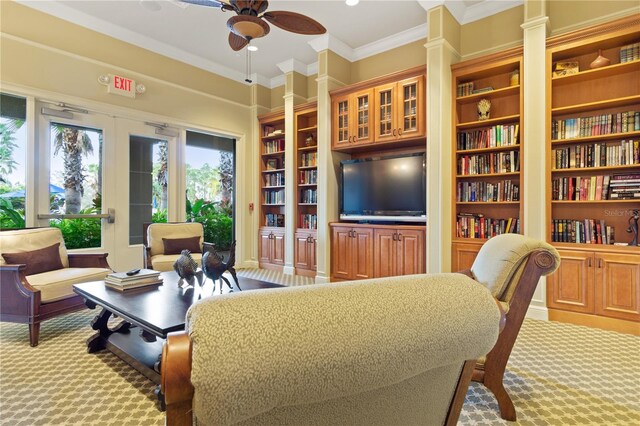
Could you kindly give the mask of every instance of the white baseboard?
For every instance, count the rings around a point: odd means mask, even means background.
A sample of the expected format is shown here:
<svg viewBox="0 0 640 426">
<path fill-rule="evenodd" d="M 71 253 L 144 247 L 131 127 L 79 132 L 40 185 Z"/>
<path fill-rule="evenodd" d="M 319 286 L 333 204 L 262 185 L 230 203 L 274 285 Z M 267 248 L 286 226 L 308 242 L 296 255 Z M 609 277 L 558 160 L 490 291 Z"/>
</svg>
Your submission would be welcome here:
<svg viewBox="0 0 640 426">
<path fill-rule="evenodd" d="M 259 268 L 259 262 L 257 261 L 250 260 L 248 261 L 244 261 L 240 266 L 239 264 L 239 269 L 242 268 Z"/>
<path fill-rule="evenodd" d="M 331 282 L 329 277 L 316 275 L 315 278 L 315 283 L 318 284 L 324 284 L 329 283 Z"/>
<path fill-rule="evenodd" d="M 537 320 L 548 321 L 548 310 L 546 307 L 530 305 L 528 309 L 526 314 L 526 318 L 535 319 Z"/>
<path fill-rule="evenodd" d="M 294 275 L 295 273 L 295 268 L 291 266 L 284 266 L 283 269 L 283 273 L 287 275 Z"/>
</svg>

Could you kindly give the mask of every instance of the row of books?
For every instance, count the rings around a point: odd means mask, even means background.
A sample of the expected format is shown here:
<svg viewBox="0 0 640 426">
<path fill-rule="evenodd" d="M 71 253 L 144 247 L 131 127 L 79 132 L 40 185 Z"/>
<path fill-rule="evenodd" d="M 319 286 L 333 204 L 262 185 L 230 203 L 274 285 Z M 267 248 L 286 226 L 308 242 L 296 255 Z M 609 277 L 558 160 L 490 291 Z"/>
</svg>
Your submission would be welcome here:
<svg viewBox="0 0 640 426">
<path fill-rule="evenodd" d="M 623 141 L 609 144 L 605 143 L 584 144 L 561 148 L 553 149 L 553 157 L 555 161 L 555 169 L 556 169 L 614 166 L 640 164 L 640 140 L 621 140 Z"/>
<path fill-rule="evenodd" d="M 315 214 L 300 214 L 300 222 L 299 227 L 305 229 L 317 229 L 317 215 Z"/>
<path fill-rule="evenodd" d="M 317 203 L 317 190 L 315 189 L 303 189 L 305 190 L 301 190 L 301 198 L 300 196 L 301 203 L 309 204 L 313 204 Z"/>
<path fill-rule="evenodd" d="M 311 170 L 305 170 L 299 171 L 299 183 L 302 184 L 317 184 L 317 171 L 318 170 L 315 169 Z"/>
<path fill-rule="evenodd" d="M 278 152 L 281 152 L 285 150 L 285 142 L 284 138 L 280 139 L 273 139 L 275 140 L 264 141 L 264 153 L 266 154 Z"/>
<path fill-rule="evenodd" d="M 277 190 L 264 190 L 264 204 L 284 204 L 285 200 L 285 193 L 283 189 Z"/>
<path fill-rule="evenodd" d="M 149 269 L 142 269 L 132 275 L 128 275 L 124 272 L 112 273 L 107 275 L 104 280 L 107 287 L 113 288 L 119 291 L 123 291 L 136 288 L 162 284 L 163 280 L 160 276 L 160 271 L 157 271 Z"/>
<path fill-rule="evenodd" d="M 509 180 L 505 180 L 496 183 L 486 182 L 459 182 L 457 185 L 457 202 L 492 202 L 515 201 L 519 201 L 519 185 Z"/>
<path fill-rule="evenodd" d="M 265 226 L 274 227 L 284 227 L 285 218 L 284 214 L 281 214 L 269 213 L 265 215 Z"/>
<path fill-rule="evenodd" d="M 620 50 L 620 62 L 622 63 L 640 60 L 640 42 L 638 42 L 628 45 L 622 46 Z"/>
<path fill-rule="evenodd" d="M 285 182 L 284 173 L 280 172 L 276 172 L 278 173 L 273 173 L 265 174 L 265 185 L 268 186 L 281 186 L 285 185 Z"/>
<path fill-rule="evenodd" d="M 631 199 L 640 198 L 640 174 L 618 174 L 612 176 L 608 175 L 565 177 L 560 177 L 552 179 L 552 200 L 582 201 Z"/>
<path fill-rule="evenodd" d="M 487 239 L 501 234 L 510 233 L 520 233 L 520 220 L 516 218 L 501 219 L 485 218 L 483 214 L 469 213 L 459 213 L 456 224 L 456 236 L 459 238 L 476 238 Z"/>
<path fill-rule="evenodd" d="M 464 132 L 457 132 L 457 150 L 463 150 L 518 145 L 519 135 L 519 124 L 513 124 L 509 125 L 499 125 L 484 129 Z"/>
<path fill-rule="evenodd" d="M 585 219 L 581 220 L 569 219 L 554 219 L 552 222 L 552 233 L 551 238 L 553 242 L 564 242 L 588 244 L 614 244 L 615 240 L 614 228 L 605 224 L 605 220 Z"/>
<path fill-rule="evenodd" d="M 509 151 L 483 154 L 469 155 L 464 155 L 459 157 L 457 167 L 457 175 L 469 175 L 490 174 L 501 173 L 518 172 L 520 167 L 519 160 L 519 151 Z"/>
<path fill-rule="evenodd" d="M 302 153 L 300 156 L 300 162 L 299 167 L 312 167 L 317 165 L 317 152 L 310 152 L 306 153 Z"/>
<path fill-rule="evenodd" d="M 552 121 L 551 136 L 553 140 L 559 140 L 602 135 L 640 131 L 640 111 L 629 111 L 627 112 L 622 112 L 585 117 L 572 118 Z"/>
<path fill-rule="evenodd" d="M 457 97 L 468 96 L 472 94 L 474 89 L 474 83 L 472 82 L 467 82 L 469 83 L 464 83 L 458 84 L 457 89 Z"/>
</svg>

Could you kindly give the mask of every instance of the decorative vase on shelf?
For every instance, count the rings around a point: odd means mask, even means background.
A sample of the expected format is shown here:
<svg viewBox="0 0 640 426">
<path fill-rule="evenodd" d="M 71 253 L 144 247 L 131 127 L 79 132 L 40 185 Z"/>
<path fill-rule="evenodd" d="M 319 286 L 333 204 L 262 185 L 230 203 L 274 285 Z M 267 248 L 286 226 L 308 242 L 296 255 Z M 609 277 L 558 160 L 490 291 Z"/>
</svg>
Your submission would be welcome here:
<svg viewBox="0 0 640 426">
<path fill-rule="evenodd" d="M 600 49 L 598 52 L 598 57 L 590 64 L 590 68 L 593 69 L 602 67 L 607 66 L 609 65 L 611 61 L 602 55 L 602 53 Z"/>
</svg>

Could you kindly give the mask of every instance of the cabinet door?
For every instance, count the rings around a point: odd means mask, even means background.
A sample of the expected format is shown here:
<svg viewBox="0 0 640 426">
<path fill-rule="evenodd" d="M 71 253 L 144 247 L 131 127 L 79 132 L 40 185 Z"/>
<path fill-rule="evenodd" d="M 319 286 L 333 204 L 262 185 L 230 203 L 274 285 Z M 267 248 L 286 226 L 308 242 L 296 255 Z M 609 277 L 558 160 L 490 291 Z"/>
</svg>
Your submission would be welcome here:
<svg viewBox="0 0 640 426">
<path fill-rule="evenodd" d="M 634 255 L 607 253 L 597 253 L 595 257 L 596 266 L 595 270 L 596 283 L 595 287 L 596 295 L 595 312 L 600 315 L 634 321 L 640 321 L 640 255 Z"/>
<path fill-rule="evenodd" d="M 285 240 L 284 236 L 284 232 L 273 232 L 272 244 L 272 248 L 271 263 L 277 265 L 284 265 Z"/>
<path fill-rule="evenodd" d="M 349 124 L 349 110 L 350 106 L 349 101 L 350 95 L 335 96 L 332 100 L 332 147 L 335 149 L 348 145 L 351 139 L 350 136 L 354 136 L 350 133 Z"/>
<path fill-rule="evenodd" d="M 352 228 L 348 227 L 332 227 L 332 237 L 331 242 L 332 246 L 331 255 L 331 276 L 340 279 L 349 279 L 353 276 L 351 272 L 352 268 L 351 261 L 353 240 L 352 236 Z"/>
<path fill-rule="evenodd" d="M 559 268 L 551 275 L 547 277 L 547 307 L 552 308 L 584 313 L 594 313 L 594 258 L 592 252 L 588 252 L 559 250 L 561 261 Z"/>
<path fill-rule="evenodd" d="M 309 245 L 308 243 L 310 269 L 314 271 L 317 271 L 317 239 L 316 235 L 312 235 L 312 240 L 311 238 Z"/>
<path fill-rule="evenodd" d="M 352 270 L 352 274 L 350 278 L 355 279 L 360 279 L 373 278 L 373 242 L 373 228 L 354 228 L 353 247 L 353 252 L 351 264 Z"/>
<path fill-rule="evenodd" d="M 271 251 L 272 241 L 270 237 L 272 231 L 266 230 L 260 230 L 259 237 L 259 263 L 271 263 Z"/>
<path fill-rule="evenodd" d="M 451 272 L 457 272 L 466 270 L 471 268 L 482 245 L 480 244 L 454 243 L 452 247 L 452 259 Z"/>
<path fill-rule="evenodd" d="M 397 93 L 397 115 L 398 139 L 411 139 L 425 136 L 425 114 L 424 107 L 425 103 L 424 92 L 424 76 L 418 76 L 409 79 L 403 80 L 397 83 L 398 88 Z"/>
<path fill-rule="evenodd" d="M 378 86 L 374 89 L 374 118 L 375 142 L 382 142 L 396 139 L 398 135 L 398 127 L 397 120 L 398 114 L 397 110 L 398 106 L 397 101 L 397 83 L 390 83 L 389 84 Z"/>
<path fill-rule="evenodd" d="M 309 234 L 307 233 L 295 232 L 295 258 L 294 265 L 296 268 L 309 269 L 311 268 L 311 264 L 309 245 Z"/>
<path fill-rule="evenodd" d="M 396 275 L 405 275 L 425 273 L 425 239 L 423 231 L 415 230 L 404 230 L 398 229 L 396 240 L 397 252 L 397 264 Z"/>
<path fill-rule="evenodd" d="M 356 144 L 366 144 L 374 142 L 372 127 L 373 117 L 372 111 L 373 105 L 373 89 L 367 89 L 353 94 L 350 100 L 350 105 L 351 111 L 349 115 L 351 122 L 349 136 L 352 136 L 351 141 Z"/>
<path fill-rule="evenodd" d="M 374 277 L 385 277 L 398 275 L 397 270 L 397 262 L 398 258 L 397 253 L 397 231 L 393 229 L 374 229 Z"/>
</svg>

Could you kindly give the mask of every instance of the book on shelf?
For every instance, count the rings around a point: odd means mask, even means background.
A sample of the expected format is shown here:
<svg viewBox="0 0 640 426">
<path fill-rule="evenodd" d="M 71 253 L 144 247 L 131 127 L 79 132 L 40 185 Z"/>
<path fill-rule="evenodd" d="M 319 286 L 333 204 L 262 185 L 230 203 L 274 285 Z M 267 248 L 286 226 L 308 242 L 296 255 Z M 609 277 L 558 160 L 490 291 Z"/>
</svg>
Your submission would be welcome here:
<svg viewBox="0 0 640 426">
<path fill-rule="evenodd" d="M 606 224 L 604 220 L 588 219 L 579 220 L 577 219 L 553 219 L 552 224 L 551 238 L 553 242 L 563 242 L 585 244 L 592 244 L 609 245 L 614 244 L 615 238 L 614 228 Z"/>
<path fill-rule="evenodd" d="M 640 41 L 632 44 L 623 46 L 620 49 L 620 54 L 619 52 L 620 59 L 620 63 L 624 63 L 633 61 L 640 60 Z"/>
<path fill-rule="evenodd" d="M 486 239 L 498 235 L 506 233 L 520 233 L 520 220 L 517 218 L 497 219 L 484 217 L 484 215 L 479 213 L 459 213 L 456 223 L 456 237 L 461 238 L 475 238 Z"/>
<path fill-rule="evenodd" d="M 472 90 L 472 94 L 476 94 L 489 92 L 494 90 L 494 88 L 490 86 L 482 88 Z"/>
</svg>

